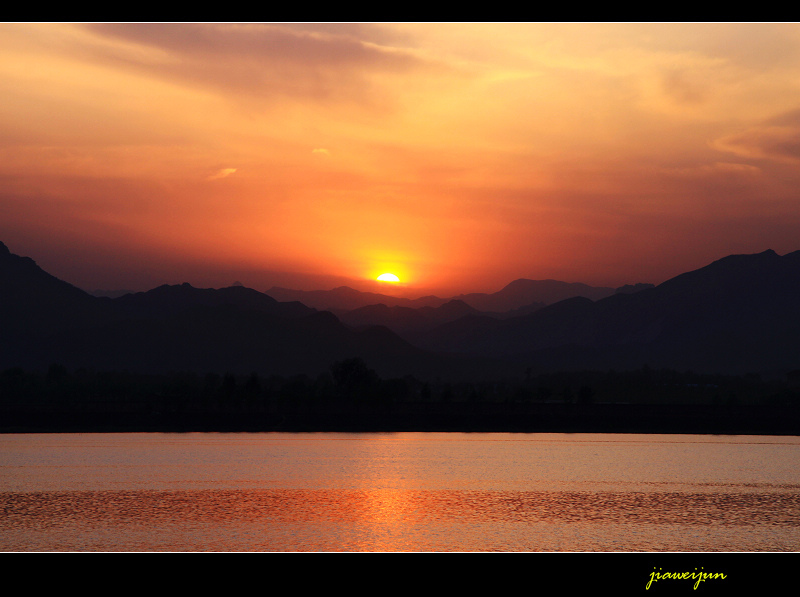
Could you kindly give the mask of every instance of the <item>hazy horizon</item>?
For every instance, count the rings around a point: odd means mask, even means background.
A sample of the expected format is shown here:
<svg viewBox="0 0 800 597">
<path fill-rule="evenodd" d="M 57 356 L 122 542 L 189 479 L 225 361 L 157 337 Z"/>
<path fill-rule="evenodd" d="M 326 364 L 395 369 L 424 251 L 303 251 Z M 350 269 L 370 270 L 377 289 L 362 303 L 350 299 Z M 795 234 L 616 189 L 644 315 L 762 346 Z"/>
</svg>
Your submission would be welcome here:
<svg viewBox="0 0 800 597">
<path fill-rule="evenodd" d="M 123 285 L 116 287 L 84 287 L 57 275 L 43 267 L 32 255 L 19 255 L 11 247 L 7 247 L 12 254 L 32 258 L 37 265 L 47 273 L 83 290 L 88 293 L 146 292 L 163 285 L 177 285 L 188 283 L 196 288 L 210 288 L 217 289 L 240 285 L 268 294 L 270 289 L 276 287 L 288 290 L 309 292 L 318 291 L 330 291 L 343 286 L 365 293 L 372 293 L 401 298 L 415 299 L 433 295 L 439 298 L 448 298 L 475 293 L 493 294 L 499 291 L 512 282 L 522 279 L 535 280 L 531 278 L 519 277 L 509 280 L 500 286 L 486 290 L 457 289 L 437 293 L 432 289 L 410 288 L 404 283 L 397 284 L 373 280 L 362 280 L 327 277 L 306 277 L 301 274 L 286 272 L 240 272 L 245 274 L 240 279 L 227 273 L 205 272 L 205 280 L 232 280 L 219 283 L 210 282 L 206 284 L 188 280 L 165 280 L 146 287 L 134 287 L 134 285 Z M 626 285 L 647 284 L 658 285 L 668 279 L 651 282 L 633 281 L 616 286 L 586 284 L 598 288 L 619 288 Z M 559 280 L 548 278 L 537 281 L 552 280 L 568 283 L 586 283 L 579 280 Z M 701 264 L 686 272 L 676 272 L 676 276 L 707 266 L 710 262 Z M 320 280 L 320 285 L 313 285 L 313 280 Z M 256 281 L 254 285 L 243 280 Z M 728 257 L 723 255 L 712 261 Z M 280 280 L 287 282 L 281 285 Z M 291 283 L 300 282 L 296 286 Z"/>
</svg>

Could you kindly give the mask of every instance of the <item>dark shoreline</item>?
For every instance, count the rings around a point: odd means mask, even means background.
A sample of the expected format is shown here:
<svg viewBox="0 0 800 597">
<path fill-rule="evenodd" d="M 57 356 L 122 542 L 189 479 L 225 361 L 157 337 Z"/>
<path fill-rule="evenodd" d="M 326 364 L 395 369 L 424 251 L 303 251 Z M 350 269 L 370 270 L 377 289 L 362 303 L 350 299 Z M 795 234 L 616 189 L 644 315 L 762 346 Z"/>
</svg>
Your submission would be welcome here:
<svg viewBox="0 0 800 597">
<path fill-rule="evenodd" d="M 793 406 L 740 406 L 600 404 L 585 405 L 569 404 L 425 404 L 395 405 L 378 409 L 362 407 L 307 409 L 303 410 L 263 411 L 124 412 L 72 411 L 13 409 L 0 413 L 0 433 L 9 433 L 228 432 L 501 432 L 524 433 L 606 433 L 756 435 L 800 435 L 800 408 Z"/>
<path fill-rule="evenodd" d="M 755 435 L 800 435 L 800 379 L 764 381 L 758 376 L 722 376 L 670 370 L 580 371 L 532 375 L 519 380 L 462 382 L 418 380 L 412 377 L 382 379 L 358 358 L 332 364 L 330 374 L 273 376 L 178 372 L 163 374 L 78 370 L 73 373 L 54 363 L 46 373 L 13 368 L 0 372 L 0 433 L 119 432 L 401 432 L 637 433 Z"/>
</svg>

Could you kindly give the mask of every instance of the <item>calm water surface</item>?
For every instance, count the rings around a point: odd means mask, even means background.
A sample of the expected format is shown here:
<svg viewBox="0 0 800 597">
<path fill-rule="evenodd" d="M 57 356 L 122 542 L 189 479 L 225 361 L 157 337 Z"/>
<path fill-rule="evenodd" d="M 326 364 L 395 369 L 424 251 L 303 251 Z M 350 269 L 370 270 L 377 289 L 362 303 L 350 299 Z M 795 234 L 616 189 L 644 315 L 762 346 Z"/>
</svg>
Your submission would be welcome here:
<svg viewBox="0 0 800 597">
<path fill-rule="evenodd" d="M 0 435 L 0 551 L 711 551 L 800 551 L 800 437 L 671 435 L 394 433 L 390 434 L 36 434 Z"/>
</svg>

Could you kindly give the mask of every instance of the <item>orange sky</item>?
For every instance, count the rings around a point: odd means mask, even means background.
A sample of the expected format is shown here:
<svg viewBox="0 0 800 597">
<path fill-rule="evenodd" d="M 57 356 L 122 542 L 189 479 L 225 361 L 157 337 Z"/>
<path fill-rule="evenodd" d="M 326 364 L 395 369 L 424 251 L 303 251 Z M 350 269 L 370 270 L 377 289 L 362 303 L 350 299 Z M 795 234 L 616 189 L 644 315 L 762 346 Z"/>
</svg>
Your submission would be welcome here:
<svg viewBox="0 0 800 597">
<path fill-rule="evenodd" d="M 495 291 L 515 278 L 556 279 L 608 286 L 663 280 L 731 253 L 752 253 L 771 248 L 782 254 L 800 247 L 800 25 L 788 24 L 45 24 L 0 24 L 0 239 L 15 253 L 30 256 L 49 272 L 83 288 L 146 290 L 164 282 L 223 287 L 237 280 L 261 290 L 277 285 L 309 289 L 347 284 L 358 287 L 386 270 L 399 275 L 409 295 Z"/>
</svg>

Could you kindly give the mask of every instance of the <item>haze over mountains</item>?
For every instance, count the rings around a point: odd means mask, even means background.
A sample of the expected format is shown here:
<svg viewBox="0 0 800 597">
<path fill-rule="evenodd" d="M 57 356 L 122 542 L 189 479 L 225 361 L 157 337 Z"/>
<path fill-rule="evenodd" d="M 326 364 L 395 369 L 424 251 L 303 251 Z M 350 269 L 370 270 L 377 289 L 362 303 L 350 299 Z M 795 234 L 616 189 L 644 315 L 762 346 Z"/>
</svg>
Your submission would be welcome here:
<svg viewBox="0 0 800 597">
<path fill-rule="evenodd" d="M 607 297 L 620 290 L 629 291 L 633 286 L 618 289 L 603 287 L 594 287 L 579 283 L 569 283 L 553 280 L 539 280 L 519 279 L 512 282 L 496 293 L 474 293 L 458 295 L 448 299 L 432 296 L 410 299 L 369 292 L 363 292 L 344 286 L 329 290 L 305 291 L 274 287 L 268 289 L 267 294 L 281 301 L 296 300 L 314 308 L 336 312 L 344 312 L 372 305 L 381 304 L 391 307 L 419 308 L 426 307 L 439 307 L 451 300 L 461 301 L 479 311 L 503 313 L 517 309 L 525 309 L 532 305 L 539 307 L 576 296 L 582 296 L 595 300 Z M 639 289 L 653 285 L 641 284 L 635 287 Z"/>
<path fill-rule="evenodd" d="M 221 289 L 199 289 L 183 283 L 114 298 L 93 296 L 44 272 L 31 259 L 14 255 L 0 242 L 0 369 L 11 367 L 45 368 L 52 363 L 103 370 L 164 371 L 312 374 L 327 371 L 333 362 L 358 356 L 382 375 L 482 379 L 524 375 L 526 370 L 627 369 L 645 365 L 715 373 L 782 373 L 800 368 L 800 250 L 781 257 L 772 251 L 751 255 L 732 255 L 653 287 L 647 284 L 613 289 L 553 281 L 516 280 L 495 294 L 473 293 L 451 298 L 425 297 L 414 300 L 360 292 L 347 288 L 312 292 L 273 288 L 266 294 L 239 285 Z"/>
</svg>

